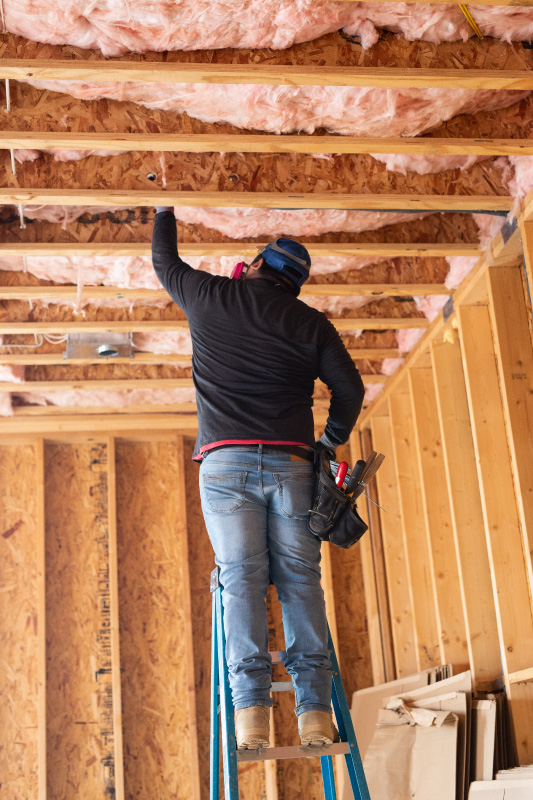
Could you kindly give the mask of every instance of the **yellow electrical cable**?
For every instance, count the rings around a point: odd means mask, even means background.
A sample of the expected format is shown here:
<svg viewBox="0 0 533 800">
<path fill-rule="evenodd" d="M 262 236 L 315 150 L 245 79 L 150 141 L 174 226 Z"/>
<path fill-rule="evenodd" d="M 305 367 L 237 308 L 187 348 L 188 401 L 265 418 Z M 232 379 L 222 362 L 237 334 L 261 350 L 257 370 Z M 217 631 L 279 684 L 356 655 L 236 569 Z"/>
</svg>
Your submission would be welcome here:
<svg viewBox="0 0 533 800">
<path fill-rule="evenodd" d="M 478 39 L 484 39 L 483 35 L 479 27 L 472 16 L 467 6 L 463 4 L 459 4 L 459 7 L 464 15 L 466 19 L 474 31 Z"/>
</svg>

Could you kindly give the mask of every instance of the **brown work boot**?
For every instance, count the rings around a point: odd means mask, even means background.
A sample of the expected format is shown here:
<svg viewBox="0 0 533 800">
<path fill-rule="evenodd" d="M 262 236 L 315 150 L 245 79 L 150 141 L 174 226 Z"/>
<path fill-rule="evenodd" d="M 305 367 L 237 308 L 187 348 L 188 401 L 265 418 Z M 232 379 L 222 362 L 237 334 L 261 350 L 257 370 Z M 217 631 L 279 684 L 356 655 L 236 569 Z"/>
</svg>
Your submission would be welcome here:
<svg viewBox="0 0 533 800">
<path fill-rule="evenodd" d="M 331 713 L 315 710 L 304 712 L 298 716 L 298 726 L 301 742 L 303 746 L 326 746 L 339 741 L 339 734 L 334 725 Z"/>
<path fill-rule="evenodd" d="M 238 750 L 265 748 L 269 746 L 270 707 L 256 705 L 235 711 L 235 721 L 237 745 Z"/>
</svg>

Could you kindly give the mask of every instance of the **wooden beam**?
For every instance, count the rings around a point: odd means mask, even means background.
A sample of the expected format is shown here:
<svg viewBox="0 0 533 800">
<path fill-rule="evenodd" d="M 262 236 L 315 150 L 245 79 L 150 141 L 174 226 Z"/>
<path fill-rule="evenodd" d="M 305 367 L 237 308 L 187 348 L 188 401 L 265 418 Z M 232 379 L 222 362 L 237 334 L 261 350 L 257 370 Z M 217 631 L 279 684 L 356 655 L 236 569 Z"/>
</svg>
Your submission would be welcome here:
<svg viewBox="0 0 533 800">
<path fill-rule="evenodd" d="M 532 457 L 533 433 L 533 349 L 520 267 L 494 267 L 488 270 L 489 304 L 500 383 L 504 416 L 523 539 L 524 552 L 529 580 L 530 594 L 533 595 L 533 461 Z"/>
<path fill-rule="evenodd" d="M 98 380 L 64 381 L 27 381 L 20 383 L 5 381 L 0 381 L 0 392 L 27 392 L 31 393 L 40 392 L 71 391 L 106 391 L 140 389 L 171 389 L 194 388 L 193 378 L 156 379 L 146 378 L 144 379 L 120 379 Z"/>
<path fill-rule="evenodd" d="M 0 322 L 0 334 L 9 335 L 15 334 L 32 335 L 36 333 L 48 334 L 53 333 L 88 333 L 131 332 L 136 333 L 180 331 L 188 328 L 188 322 L 185 318 L 181 320 L 148 320 L 73 322 L 52 321 L 48 322 Z M 428 326 L 428 320 L 424 317 L 413 317 L 381 318 L 377 317 L 359 318 L 331 318 L 331 322 L 339 331 L 350 330 L 386 330 L 404 328 L 424 328 Z"/>
<path fill-rule="evenodd" d="M 398 486 L 394 465 L 391 422 L 389 417 L 380 416 L 371 418 L 371 426 L 373 446 L 376 450 L 385 454 L 386 458 L 376 476 L 380 504 L 387 512 L 380 515 L 391 617 L 392 634 L 397 677 L 404 677 L 418 671 L 416 643 L 405 553 Z"/>
<path fill-rule="evenodd" d="M 372 557 L 377 593 L 379 618 L 385 678 L 386 681 L 392 681 L 397 677 L 392 638 L 392 631 L 385 562 L 380 518 L 378 504 L 380 502 L 375 481 L 372 481 L 366 490 L 367 515 L 369 522 L 369 528 Z M 370 429 L 366 429 L 361 432 L 363 458 L 367 458 L 373 450 L 371 433 Z"/>
<path fill-rule="evenodd" d="M 533 220 L 519 221 L 522 242 L 523 246 L 523 255 L 529 293 L 529 301 L 531 306 L 531 302 L 533 294 Z"/>
<path fill-rule="evenodd" d="M 6 441 L 9 434 L 29 433 L 42 435 L 58 433 L 89 433 L 98 439 L 108 432 L 118 435 L 123 432 L 141 433 L 147 431 L 171 430 L 175 432 L 181 430 L 186 431 L 197 430 L 198 423 L 195 415 L 165 413 L 153 414 L 135 414 L 119 416 L 111 414 L 100 414 L 97 420 L 93 415 L 71 416 L 67 414 L 56 417 L 17 418 L 9 417 L 0 418 L 0 438 L 6 436 Z"/>
<path fill-rule="evenodd" d="M 379 614 L 379 605 L 377 588 L 372 557 L 372 548 L 369 531 L 363 535 L 357 546 L 360 548 L 365 600 L 365 606 L 368 630 L 373 682 L 374 686 L 385 682 L 385 671 Z M 355 432 L 350 435 L 350 446 L 351 460 L 353 464 L 363 457 L 359 434 Z M 360 501 L 357 507 L 359 514 L 366 524 L 369 525 L 367 503 Z"/>
<path fill-rule="evenodd" d="M 37 632 L 38 666 L 37 671 L 38 693 L 37 699 L 38 751 L 38 774 L 37 778 L 38 794 L 38 800 L 46 800 L 47 794 L 47 726 L 46 703 L 46 668 L 47 664 L 46 643 L 46 620 L 45 527 L 45 501 L 44 482 L 45 478 L 44 455 L 44 442 L 42 438 L 37 437 L 34 444 L 36 461 L 36 498 L 37 532 L 37 592 L 38 596 L 37 615 Z"/>
<path fill-rule="evenodd" d="M 112 414 L 117 415 L 130 414 L 187 413 L 196 415 L 197 407 L 195 402 L 159 404 L 152 403 L 138 404 L 120 408 L 105 405 L 85 406 L 73 406 L 37 405 L 13 406 L 13 416 L 22 417 L 63 416 L 67 415 Z"/>
<path fill-rule="evenodd" d="M 496 588 L 495 597 L 501 658 L 514 727 L 519 763 L 531 763 L 533 756 L 533 685 L 525 693 L 517 694 L 507 678 L 509 673 L 529 668 L 533 662 L 533 617 L 518 513 L 514 491 L 505 426 L 489 312 L 486 306 L 460 306 L 457 311 L 471 421 L 472 425 L 476 458 L 493 584 Z"/>
<path fill-rule="evenodd" d="M 121 682 L 119 604 L 118 571 L 117 515 L 116 506 L 115 440 L 112 435 L 106 438 L 107 464 L 107 509 L 109 573 L 110 621 L 111 656 L 111 671 L 113 714 L 114 770 L 114 787 L 116 800 L 124 800 L 124 770 L 123 747 Z"/>
<path fill-rule="evenodd" d="M 515 90 L 533 90 L 533 72 L 528 70 L 394 68 L 368 67 L 277 65 L 257 63 L 237 64 L 161 62 L 141 61 L 49 59 L 5 59 L 0 60 L 0 79 L 31 80 L 107 81 L 118 82 L 138 81 L 158 83 L 182 83 L 297 86 L 342 86 L 404 88 L 425 88 Z"/>
<path fill-rule="evenodd" d="M 43 381 L 35 380 L 18 383 L 13 381 L 0 381 L 0 392 L 26 392 L 31 393 L 63 391 L 106 391 L 148 389 L 153 390 L 158 389 L 170 390 L 188 388 L 194 388 L 193 377 L 189 378 L 167 378 L 107 379 L 103 380 L 93 379 L 74 381 Z M 366 384 L 386 383 L 387 376 L 382 374 L 364 374 L 360 376 Z M 324 387 L 321 381 L 316 381 L 319 386 Z"/>
<path fill-rule="evenodd" d="M 405 137 L 363 137 L 336 135 L 319 136 L 302 134 L 282 135 L 257 134 L 224 134 L 224 151 L 234 153 L 280 153 L 391 154 L 486 155 L 490 156 L 533 155 L 533 139 L 512 139 Z M 207 153 L 220 151 L 221 143 L 219 134 L 77 132 L 0 131 L 0 149 L 34 149 L 52 151 L 56 149 L 137 152 L 184 152 Z"/>
<path fill-rule="evenodd" d="M 394 458 L 399 491 L 404 545 L 407 558 L 408 582 L 415 628 L 417 665 L 418 671 L 438 665 L 441 661 L 435 602 L 431 579 L 429 572 L 430 556 L 426 535 L 422 504 L 420 471 L 416 453 L 414 422 L 409 394 L 396 392 L 389 397 L 390 418 L 392 427 Z"/>
<path fill-rule="evenodd" d="M 469 668 L 465 624 L 460 592 L 457 558 L 454 544 L 449 499 L 445 489 L 446 479 L 432 369 L 411 368 L 408 373 L 414 421 L 416 447 L 422 486 L 422 501 L 430 560 L 427 566 L 430 572 L 438 621 L 442 663 L 453 663 L 455 673 Z"/>
<path fill-rule="evenodd" d="M 92 357 L 72 358 L 68 359 L 63 357 L 63 353 L 41 353 L 37 352 L 29 353 L 3 354 L 0 348 L 0 365 L 27 365 L 34 366 L 57 365 L 65 366 L 80 365 L 95 365 L 105 363 L 125 365 L 146 364 L 171 364 L 179 362 L 191 362 L 192 354 L 164 354 L 136 352 L 132 358 L 112 357 L 104 357 L 100 356 Z M 347 350 L 355 361 L 366 360 L 378 361 L 390 358 L 398 358 L 402 355 L 396 348 L 362 348 Z"/>
<path fill-rule="evenodd" d="M 302 287 L 301 296 L 355 297 L 362 296 L 376 297 L 383 296 L 393 296 L 409 297 L 431 295 L 449 295 L 453 292 L 442 284 L 369 284 L 328 283 L 306 285 Z M 59 303 L 77 301 L 77 286 L 18 286 L 0 286 L 0 300 L 52 300 Z M 101 300 L 125 299 L 130 300 L 167 300 L 168 303 L 173 302 L 165 290 L 140 288 L 129 289 L 107 286 L 95 286 L 83 285 L 83 297 Z"/>
<path fill-rule="evenodd" d="M 182 602 L 181 607 L 185 632 L 186 646 L 185 650 L 186 658 L 186 673 L 187 677 L 186 698 L 188 709 L 188 726 L 185 734 L 188 738 L 190 750 L 190 766 L 192 792 L 191 800 L 200 800 L 201 795 L 200 786 L 200 772 L 196 698 L 192 617 L 192 606 L 190 576 L 190 564 L 188 540 L 187 509 L 187 504 L 185 480 L 185 470 L 190 468 L 185 462 L 183 436 L 178 436 L 176 440 L 176 453 L 178 472 L 178 483 L 176 487 L 178 511 L 178 515 L 176 519 L 176 535 L 180 544 L 181 556 L 181 562 Z"/>
<path fill-rule="evenodd" d="M 0 190 L 0 204 L 87 206 L 120 206 L 124 207 L 165 206 L 296 209 L 325 209 L 411 211 L 423 212 L 442 211 L 510 211 L 514 199 L 510 196 L 486 195 L 432 195 L 402 194 L 352 194 L 308 192 L 304 193 L 215 191 L 129 190 L 94 189 L 51 189 L 5 188 Z M 0 72 L 4 61 L 0 59 Z"/>
<path fill-rule="evenodd" d="M 459 569 L 459 577 L 465 622 L 470 666 L 474 683 L 478 690 L 501 675 L 501 663 L 492 585 L 469 411 L 459 342 L 457 338 L 452 342 L 432 342 L 431 352 L 448 495 L 450 505 L 454 539 Z"/>
<path fill-rule="evenodd" d="M 465 256 L 472 257 L 480 255 L 479 244 L 452 243 L 448 244 L 392 243 L 304 243 L 311 256 L 332 257 L 357 256 L 398 257 L 402 256 L 427 258 L 451 256 Z M 98 242 L 68 243 L 18 242 L 16 243 L 0 243 L 0 255 L 5 256 L 95 256 L 106 257 L 129 256 L 142 256 L 151 257 L 151 244 L 139 242 L 135 243 L 102 243 Z M 267 242 L 260 243 L 236 242 L 208 243 L 180 243 L 179 248 L 180 254 L 185 257 L 196 256 L 254 256 L 267 245 Z"/>
</svg>

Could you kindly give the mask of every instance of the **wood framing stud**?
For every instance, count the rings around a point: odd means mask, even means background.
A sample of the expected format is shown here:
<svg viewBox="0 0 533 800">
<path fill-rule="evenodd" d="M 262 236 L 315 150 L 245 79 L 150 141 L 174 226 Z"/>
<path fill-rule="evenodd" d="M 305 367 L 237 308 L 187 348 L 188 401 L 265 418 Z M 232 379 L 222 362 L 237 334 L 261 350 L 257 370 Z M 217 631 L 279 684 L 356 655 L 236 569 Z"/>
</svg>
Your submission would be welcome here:
<svg viewBox="0 0 533 800">
<path fill-rule="evenodd" d="M 495 139 L 411 137 L 358 137 L 339 135 L 318 136 L 302 134 L 285 135 L 237 134 L 224 135 L 224 152 L 274 153 L 399 154 L 440 154 L 457 155 L 470 154 L 494 156 L 519 155 L 533 155 L 533 139 Z M 190 152 L 220 152 L 220 134 L 125 133 L 6 131 L 0 131 L 0 149 L 34 149 L 54 151 L 58 149 L 107 151 Z"/>
<path fill-rule="evenodd" d="M 498 90 L 533 90 L 533 72 L 523 70 L 395 68 L 369 67 L 328 67 L 261 64 L 224 64 L 106 60 L 10 59 L 0 60 L 0 79 L 28 80 L 52 80 L 121 82 L 136 81 L 159 83 L 192 83 L 297 86 L 340 86 L 402 88 L 489 89 Z"/>
<path fill-rule="evenodd" d="M 87 206 L 109 206 L 134 207 L 166 205 L 206 207 L 300 209 L 388 210 L 392 211 L 407 210 L 422 212 L 459 210 L 468 212 L 483 211 L 510 211 L 513 201 L 510 196 L 466 195 L 369 194 L 309 193 L 296 194 L 288 193 L 203 191 L 80 189 L 11 189 L 0 189 L 0 204 Z M 0 70 L 5 61 L 0 60 Z"/>
<path fill-rule="evenodd" d="M 387 257 L 393 258 L 402 256 L 427 258 L 451 256 L 479 256 L 480 252 L 477 244 L 454 243 L 442 244 L 378 243 L 369 242 L 348 244 L 336 243 L 304 243 L 311 256 L 332 257 L 366 256 Z M 0 243 L 0 252 L 2 256 L 98 256 L 102 257 L 135 256 L 151 257 L 151 243 L 62 243 L 23 242 L 25 243 Z M 228 242 L 214 243 L 179 243 L 180 254 L 185 257 L 196 256 L 254 256 L 265 247 L 267 243 Z"/>
</svg>

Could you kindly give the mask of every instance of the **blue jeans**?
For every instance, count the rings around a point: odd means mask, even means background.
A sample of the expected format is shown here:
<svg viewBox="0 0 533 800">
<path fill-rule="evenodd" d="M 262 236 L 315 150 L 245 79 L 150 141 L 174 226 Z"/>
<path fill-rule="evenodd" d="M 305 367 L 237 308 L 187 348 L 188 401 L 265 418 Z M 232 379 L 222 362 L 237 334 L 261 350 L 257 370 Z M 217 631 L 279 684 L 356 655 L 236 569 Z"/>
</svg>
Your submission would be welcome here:
<svg viewBox="0 0 533 800">
<path fill-rule="evenodd" d="M 236 710 L 255 705 L 271 706 L 271 658 L 268 652 L 268 637 L 266 595 L 270 579 L 274 583 L 282 608 L 287 658 L 285 666 L 292 678 L 296 697 L 296 714 L 311 710 L 331 712 L 331 664 L 328 651 L 324 596 L 320 581 L 320 541 L 307 528 L 307 514 L 312 502 L 315 478 L 311 462 L 292 460 L 288 454 L 233 447 L 217 450 L 206 457 L 200 466 L 200 494 L 205 522 L 220 571 L 226 640 L 226 652 L 233 703 Z"/>
</svg>

